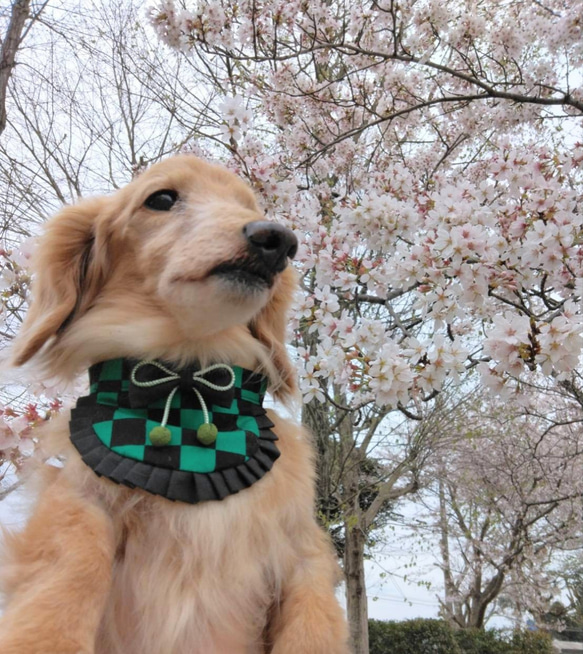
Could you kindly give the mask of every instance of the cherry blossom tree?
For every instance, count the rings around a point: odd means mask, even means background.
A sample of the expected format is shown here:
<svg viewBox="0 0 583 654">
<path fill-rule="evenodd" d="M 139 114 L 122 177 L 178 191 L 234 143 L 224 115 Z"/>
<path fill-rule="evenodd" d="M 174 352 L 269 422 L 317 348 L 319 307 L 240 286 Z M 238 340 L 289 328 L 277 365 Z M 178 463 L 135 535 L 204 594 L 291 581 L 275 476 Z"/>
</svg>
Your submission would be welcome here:
<svg viewBox="0 0 583 654">
<path fill-rule="evenodd" d="M 581 7 L 558 0 L 501 3 L 466 0 L 384 2 L 297 0 L 233 3 L 210 0 L 175 2 L 167 0 L 152 7 L 152 22 L 162 40 L 198 67 L 200 87 L 223 93 L 221 134 L 231 165 L 261 191 L 267 212 L 297 229 L 302 239 L 298 262 L 304 284 L 293 322 L 307 423 L 315 433 L 321 461 L 321 490 L 344 510 L 346 533 L 345 567 L 349 618 L 356 652 L 366 652 L 366 603 L 362 563 L 365 535 L 371 524 L 359 508 L 360 486 L 354 480 L 372 451 L 383 452 L 384 472 L 377 481 L 375 506 L 417 489 L 424 457 L 416 447 L 402 447 L 400 460 L 384 456 L 399 443 L 389 432 L 395 409 L 414 422 L 432 413 L 431 404 L 446 384 L 461 384 L 472 369 L 478 370 L 485 388 L 507 399 L 537 372 L 550 377 L 577 396 L 581 388 L 576 369 L 583 344 L 580 305 L 582 290 L 581 147 L 574 126 L 583 111 Z"/>
<path fill-rule="evenodd" d="M 517 619 L 528 613 L 538 616 L 547 613 L 559 590 L 552 568 L 559 553 L 581 549 L 583 479 L 580 473 L 583 465 L 583 415 L 571 398 L 555 390 L 544 393 L 540 390 L 535 394 L 518 396 L 502 405 L 490 396 L 474 391 L 453 407 L 447 402 L 450 444 L 434 457 L 432 480 L 425 492 L 426 517 L 418 523 L 434 530 L 439 539 L 439 564 L 444 580 L 444 597 L 439 597 L 442 615 L 458 628 L 481 628 L 497 606 L 501 597 Z"/>
</svg>

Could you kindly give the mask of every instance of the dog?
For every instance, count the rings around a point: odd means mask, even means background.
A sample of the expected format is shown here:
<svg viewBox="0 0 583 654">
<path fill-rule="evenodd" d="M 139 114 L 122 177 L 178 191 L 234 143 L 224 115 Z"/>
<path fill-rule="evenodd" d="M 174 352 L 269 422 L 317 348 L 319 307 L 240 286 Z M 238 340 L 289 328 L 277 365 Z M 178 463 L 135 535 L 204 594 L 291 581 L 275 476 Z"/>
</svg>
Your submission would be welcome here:
<svg viewBox="0 0 583 654">
<path fill-rule="evenodd" d="M 104 365 L 125 366 L 131 381 L 124 379 L 113 397 L 127 399 L 123 384 L 134 384 L 135 390 L 161 394 L 151 415 L 160 423 L 137 449 L 159 455 L 170 450 L 171 414 L 176 391 L 205 429 L 183 428 L 205 457 L 225 434 L 212 421 L 227 419 L 220 393 L 235 392 L 235 371 L 252 382 L 252 390 L 237 390 L 262 438 L 243 427 L 249 462 L 239 465 L 239 487 L 231 468 L 210 472 L 173 471 L 123 456 L 98 441 L 91 415 L 127 410 L 101 404 L 90 394 L 69 413 L 57 416 L 36 432 L 45 457 L 60 457 L 64 466 L 42 466 L 38 474 L 39 495 L 29 521 L 20 533 L 6 533 L 1 578 L 6 604 L 0 624 L 0 653 L 18 654 L 349 654 L 345 616 L 334 595 L 340 572 L 328 538 L 314 520 L 314 456 L 308 435 L 295 423 L 242 398 L 259 397 L 261 380 L 267 380 L 273 396 L 287 402 L 295 393 L 294 373 L 284 342 L 286 315 L 297 281 L 289 263 L 298 245 L 292 231 L 265 219 L 250 188 L 229 170 L 188 155 L 179 155 L 155 164 L 113 195 L 83 200 L 62 210 L 47 223 L 33 260 L 32 302 L 23 325 L 11 348 L 14 366 L 32 366 L 43 375 L 70 380 L 89 367 L 96 387 L 113 383 L 103 380 Z M 131 422 L 120 420 L 122 440 Z M 120 467 L 131 472 L 115 478 Z M 220 399 L 202 397 L 208 390 Z"/>
</svg>

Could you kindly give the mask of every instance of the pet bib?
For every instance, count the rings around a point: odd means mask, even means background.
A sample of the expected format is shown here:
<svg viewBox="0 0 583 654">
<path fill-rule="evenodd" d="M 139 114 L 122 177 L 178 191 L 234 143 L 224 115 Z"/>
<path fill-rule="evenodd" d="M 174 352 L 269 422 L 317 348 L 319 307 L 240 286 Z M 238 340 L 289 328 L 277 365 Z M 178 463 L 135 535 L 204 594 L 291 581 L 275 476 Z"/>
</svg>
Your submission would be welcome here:
<svg viewBox="0 0 583 654">
<path fill-rule="evenodd" d="M 132 488 L 139 488 L 170 499 L 190 503 L 223 499 L 252 485 L 267 473 L 280 454 L 275 443 L 277 436 L 270 430 L 274 426 L 262 405 L 267 385 L 266 377 L 240 367 L 216 364 L 203 368 L 193 365 L 178 370 L 163 362 L 114 359 L 90 367 L 90 394 L 79 399 L 71 412 L 70 437 L 85 463 L 98 475 Z"/>
</svg>

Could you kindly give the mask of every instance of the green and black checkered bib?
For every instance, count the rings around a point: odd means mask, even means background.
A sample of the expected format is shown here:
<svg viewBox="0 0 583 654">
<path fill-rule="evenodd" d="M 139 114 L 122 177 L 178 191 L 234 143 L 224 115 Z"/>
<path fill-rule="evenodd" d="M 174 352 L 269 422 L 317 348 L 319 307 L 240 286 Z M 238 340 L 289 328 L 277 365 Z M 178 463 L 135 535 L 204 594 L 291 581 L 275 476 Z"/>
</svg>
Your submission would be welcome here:
<svg viewBox="0 0 583 654">
<path fill-rule="evenodd" d="M 139 363 L 145 376 L 155 380 L 160 373 L 152 364 L 126 359 L 113 359 L 90 367 L 90 394 L 80 398 L 72 411 L 70 424 L 71 440 L 85 463 L 99 475 L 132 488 L 138 488 L 173 500 L 191 503 L 223 499 L 252 485 L 269 471 L 280 454 L 275 443 L 278 437 L 270 430 L 274 426 L 262 405 L 268 381 L 264 376 L 235 366 L 224 366 L 235 379 L 229 391 L 221 392 L 198 385 L 199 394 L 192 390 L 192 377 L 201 367 L 194 365 L 178 370 L 168 363 L 162 364 L 176 375 L 176 379 L 166 384 L 155 382 L 158 388 L 144 390 L 132 384 L 132 372 Z M 208 418 L 218 429 L 215 443 L 205 445 L 197 438 L 197 431 L 206 419 L 199 397 L 202 393 Z M 153 445 L 149 433 L 162 422 L 167 407 L 166 427 L 170 432 L 170 442 L 166 445 Z"/>
</svg>

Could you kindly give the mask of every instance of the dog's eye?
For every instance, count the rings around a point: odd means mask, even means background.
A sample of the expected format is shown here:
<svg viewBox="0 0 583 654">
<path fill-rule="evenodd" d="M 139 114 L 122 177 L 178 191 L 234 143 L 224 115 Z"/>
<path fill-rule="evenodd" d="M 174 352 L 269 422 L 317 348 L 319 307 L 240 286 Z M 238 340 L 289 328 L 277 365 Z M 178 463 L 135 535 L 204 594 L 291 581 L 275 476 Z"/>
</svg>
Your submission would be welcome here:
<svg viewBox="0 0 583 654">
<path fill-rule="evenodd" d="M 156 192 L 150 195 L 146 200 L 144 204 L 146 207 L 156 211 L 170 211 L 178 199 L 178 195 L 175 191 L 164 189 Z"/>
</svg>

